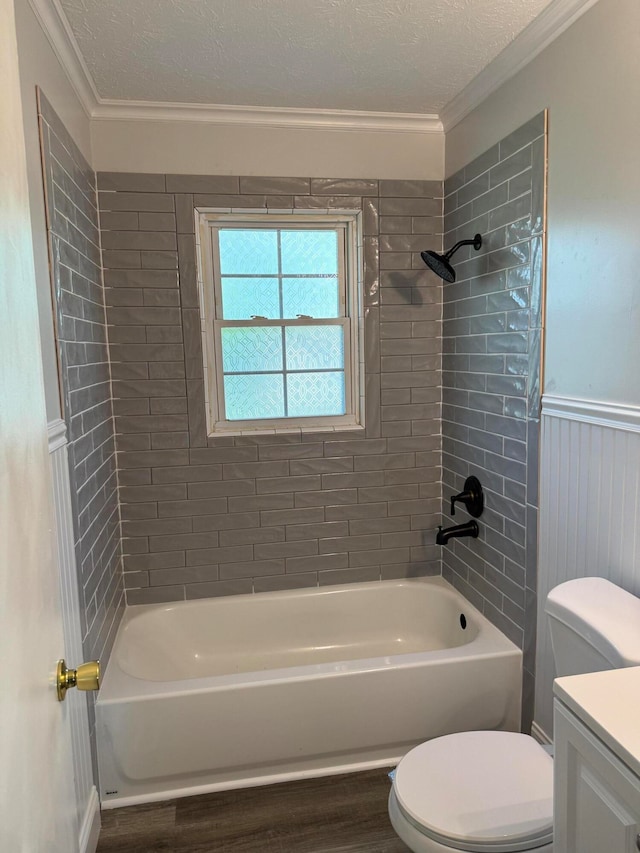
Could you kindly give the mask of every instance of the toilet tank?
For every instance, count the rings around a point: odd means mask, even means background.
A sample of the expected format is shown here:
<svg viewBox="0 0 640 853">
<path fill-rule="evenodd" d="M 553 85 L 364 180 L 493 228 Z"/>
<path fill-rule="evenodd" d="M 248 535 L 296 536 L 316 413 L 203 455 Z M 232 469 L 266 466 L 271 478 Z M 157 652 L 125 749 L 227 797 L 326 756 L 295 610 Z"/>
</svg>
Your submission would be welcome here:
<svg viewBox="0 0 640 853">
<path fill-rule="evenodd" d="M 605 579 L 595 577 L 571 580 L 557 586 L 549 593 L 545 609 L 549 622 L 557 676 L 572 675 L 618 668 L 640 665 L 640 599 Z"/>
</svg>

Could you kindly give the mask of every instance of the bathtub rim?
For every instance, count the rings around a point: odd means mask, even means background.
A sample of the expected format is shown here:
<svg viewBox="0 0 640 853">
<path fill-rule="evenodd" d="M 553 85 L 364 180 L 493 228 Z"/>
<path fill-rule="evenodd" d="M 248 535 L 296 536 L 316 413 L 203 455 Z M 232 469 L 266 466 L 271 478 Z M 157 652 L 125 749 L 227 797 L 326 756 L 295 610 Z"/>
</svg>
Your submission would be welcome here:
<svg viewBox="0 0 640 853">
<path fill-rule="evenodd" d="M 184 608 L 208 606 L 213 602 L 221 604 L 228 599 L 206 599 L 128 606 L 121 621 L 96 704 L 100 706 L 128 702 L 245 688 L 267 682 L 271 684 L 344 677 L 359 673 L 421 667 L 427 659 L 434 665 L 445 664 L 471 655 L 478 660 L 489 658 L 522 654 L 521 650 L 497 628 L 454 587 L 439 575 L 417 578 L 407 578 L 259 593 L 250 593 L 229 597 L 234 600 L 250 601 L 256 596 L 287 600 L 304 595 L 328 594 L 343 591 L 356 592 L 361 589 L 421 585 L 431 586 L 459 605 L 476 629 L 476 636 L 467 643 L 450 648 L 360 659 L 351 659 L 221 675 L 207 675 L 185 679 L 154 681 L 131 675 L 119 667 L 117 654 L 118 646 L 127 625 L 138 616 L 145 613 L 177 607 Z"/>
</svg>

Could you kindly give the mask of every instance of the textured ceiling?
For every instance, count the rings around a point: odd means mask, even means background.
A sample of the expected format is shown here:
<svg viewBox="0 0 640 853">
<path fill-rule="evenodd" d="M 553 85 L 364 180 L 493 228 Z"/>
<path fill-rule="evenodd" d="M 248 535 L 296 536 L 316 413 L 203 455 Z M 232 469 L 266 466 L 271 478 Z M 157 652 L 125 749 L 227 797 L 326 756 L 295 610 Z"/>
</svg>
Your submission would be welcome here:
<svg viewBox="0 0 640 853">
<path fill-rule="evenodd" d="M 101 98 L 126 100 L 423 113 L 437 113 L 547 6 L 551 0 L 125 0 L 60 0 Z"/>
</svg>

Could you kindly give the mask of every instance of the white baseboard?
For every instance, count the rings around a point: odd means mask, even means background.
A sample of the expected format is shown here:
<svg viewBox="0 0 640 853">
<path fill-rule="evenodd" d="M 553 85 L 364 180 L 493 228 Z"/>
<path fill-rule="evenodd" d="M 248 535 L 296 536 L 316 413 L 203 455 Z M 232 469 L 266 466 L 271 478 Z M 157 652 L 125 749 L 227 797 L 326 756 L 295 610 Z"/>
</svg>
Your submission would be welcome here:
<svg viewBox="0 0 640 853">
<path fill-rule="evenodd" d="M 101 825 L 100 810 L 100 803 L 95 785 L 91 791 L 80 832 L 79 845 L 79 853 L 96 853 Z"/>
<path fill-rule="evenodd" d="M 543 730 L 539 724 L 534 721 L 532 725 L 531 732 L 531 736 L 541 744 L 544 746 L 552 744 L 552 740 L 547 733 Z"/>
</svg>

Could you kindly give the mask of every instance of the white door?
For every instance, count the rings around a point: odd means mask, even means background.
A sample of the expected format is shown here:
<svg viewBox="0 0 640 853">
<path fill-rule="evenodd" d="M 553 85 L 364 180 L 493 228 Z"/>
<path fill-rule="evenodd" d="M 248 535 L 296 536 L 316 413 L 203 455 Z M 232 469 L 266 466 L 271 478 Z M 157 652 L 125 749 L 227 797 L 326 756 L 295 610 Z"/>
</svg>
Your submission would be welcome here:
<svg viewBox="0 0 640 853">
<path fill-rule="evenodd" d="M 62 704 L 57 702 L 54 680 L 56 660 L 63 655 L 59 580 L 56 567 L 47 436 L 23 134 L 13 0 L 0 0 L 0 79 L 2 83 L 0 118 L 0 850 L 10 853 L 73 853 L 78 850 L 70 742 Z"/>
</svg>

